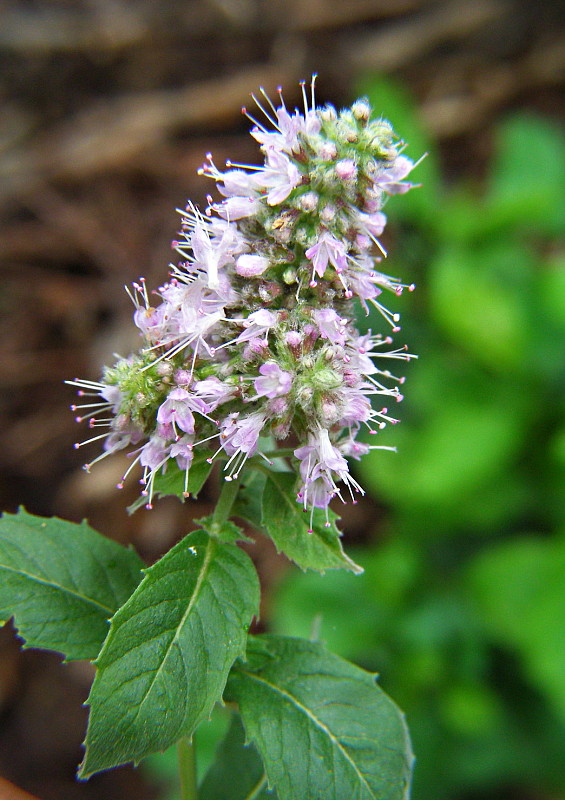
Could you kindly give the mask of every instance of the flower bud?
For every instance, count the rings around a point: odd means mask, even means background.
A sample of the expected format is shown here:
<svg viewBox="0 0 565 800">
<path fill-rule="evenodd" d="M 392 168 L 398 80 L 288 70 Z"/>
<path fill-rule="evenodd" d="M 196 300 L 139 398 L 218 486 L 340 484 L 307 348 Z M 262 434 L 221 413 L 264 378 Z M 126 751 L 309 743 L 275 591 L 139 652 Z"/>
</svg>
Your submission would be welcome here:
<svg viewBox="0 0 565 800">
<path fill-rule="evenodd" d="M 334 160 L 337 156 L 337 149 L 336 145 L 332 142 L 324 142 L 319 149 L 318 154 L 319 157 L 322 161 L 327 162 Z"/>
<path fill-rule="evenodd" d="M 308 212 L 314 211 L 318 206 L 319 196 L 314 192 L 308 192 L 300 197 L 300 206 L 303 211 Z"/>
<path fill-rule="evenodd" d="M 270 264 L 269 259 L 261 255 L 249 254 L 243 254 L 237 258 L 235 270 L 237 274 L 243 277 L 255 277 L 261 275 L 269 268 Z"/>
<path fill-rule="evenodd" d="M 320 218 L 324 223 L 328 223 L 332 222 L 335 218 L 336 214 L 336 207 L 330 204 L 325 205 L 320 214 Z"/>
<path fill-rule="evenodd" d="M 340 179 L 348 181 L 354 180 L 357 176 L 357 167 L 352 159 L 343 159 L 335 164 L 335 170 L 336 174 Z"/>
<path fill-rule="evenodd" d="M 367 101 L 363 99 L 359 99 L 352 105 L 351 110 L 353 115 L 358 121 L 363 122 L 367 122 L 371 115 L 371 108 Z"/>
</svg>

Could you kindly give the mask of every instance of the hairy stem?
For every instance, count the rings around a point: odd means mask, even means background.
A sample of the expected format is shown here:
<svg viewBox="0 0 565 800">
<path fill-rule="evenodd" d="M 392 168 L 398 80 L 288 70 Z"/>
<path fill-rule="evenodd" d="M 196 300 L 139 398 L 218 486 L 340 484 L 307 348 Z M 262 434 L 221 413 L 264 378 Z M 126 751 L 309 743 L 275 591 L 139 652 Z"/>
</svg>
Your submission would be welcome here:
<svg viewBox="0 0 565 800">
<path fill-rule="evenodd" d="M 212 518 L 212 525 L 218 528 L 229 519 L 230 513 L 240 487 L 240 478 L 229 481 L 224 481 L 221 490 Z"/>
<path fill-rule="evenodd" d="M 187 737 L 182 737 L 177 744 L 178 763 L 179 771 L 180 795 L 181 800 L 198 800 L 197 782 L 196 757 L 194 738 L 190 741 Z"/>
</svg>

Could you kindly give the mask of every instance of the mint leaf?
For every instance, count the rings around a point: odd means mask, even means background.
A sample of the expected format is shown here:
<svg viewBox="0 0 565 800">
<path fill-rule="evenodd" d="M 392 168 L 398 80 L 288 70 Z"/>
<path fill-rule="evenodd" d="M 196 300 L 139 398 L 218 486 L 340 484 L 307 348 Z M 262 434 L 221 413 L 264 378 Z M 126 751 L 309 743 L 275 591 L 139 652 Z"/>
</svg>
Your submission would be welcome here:
<svg viewBox="0 0 565 800">
<path fill-rule="evenodd" d="M 283 553 L 303 569 L 311 569 L 322 572 L 328 569 L 345 568 L 358 574 L 364 571 L 343 552 L 340 539 L 340 532 L 335 523 L 338 518 L 331 510 L 328 517 L 330 525 L 326 528 L 326 513 L 320 509 L 315 509 L 312 519 L 312 533 L 309 532 L 310 512 L 305 513 L 302 507 L 296 502 L 294 489 L 295 479 L 291 473 L 271 473 L 267 479 L 263 495 L 262 510 L 262 525 L 274 543 L 278 551 Z"/>
<path fill-rule="evenodd" d="M 77 524 L 54 518 L 41 518 L 20 510 L 16 515 L 6 514 L 0 519 L 0 620 L 5 621 L 12 617 L 27 647 L 37 647 L 62 652 L 67 660 L 95 659 L 108 632 L 108 620 L 132 593 L 141 579 L 142 562 L 135 552 L 97 533 L 85 523 Z"/>
<path fill-rule="evenodd" d="M 349 797 L 358 800 L 400 800 L 407 797 L 413 759 L 408 734 L 402 713 L 375 683 L 375 676 L 327 651 L 321 644 L 304 640 L 269 635 L 251 639 L 247 663 L 237 665 L 230 676 L 227 696 L 238 703 L 247 734 L 261 754 L 270 783 L 276 788 L 280 800 L 342 800 Z"/>
<path fill-rule="evenodd" d="M 272 800 L 276 800 L 276 794 L 268 789 L 266 774 L 260 757 L 253 745 L 245 743 L 245 732 L 239 716 L 234 713 L 230 727 L 225 737 L 218 747 L 215 760 L 209 769 L 199 789 L 199 795 L 206 800 Z"/>
<path fill-rule="evenodd" d="M 209 475 L 213 465 L 206 460 L 210 455 L 210 451 L 205 451 L 194 456 L 188 475 L 188 481 L 186 485 L 186 471 L 180 469 L 174 461 L 167 464 L 167 471 L 163 474 L 156 474 L 154 482 L 154 493 L 157 498 L 173 495 L 185 500 L 185 487 L 190 497 L 196 498 L 201 490 Z M 147 501 L 144 496 L 140 496 L 128 508 L 128 512 L 131 514 L 145 505 Z"/>
<path fill-rule="evenodd" d="M 259 605 L 259 585 L 255 569 L 247 554 L 232 544 L 222 544 L 202 530 L 189 534 L 146 572 L 143 581 L 128 601 L 113 617 L 108 637 L 97 661 L 97 673 L 88 701 L 91 708 L 86 743 L 86 752 L 80 775 L 84 778 L 98 771 L 131 761 L 137 762 L 146 755 L 166 748 L 183 736 L 191 736 L 195 728 L 209 716 L 214 705 L 221 698 L 229 670 L 236 658 L 244 653 L 248 626 Z"/>
<path fill-rule="evenodd" d="M 194 520 L 195 523 L 206 530 L 209 535 L 217 538 L 220 542 L 231 543 L 235 543 L 238 541 L 244 541 L 250 543 L 254 541 L 246 536 L 243 530 L 233 522 L 227 520 L 220 524 L 215 523 L 213 516 L 211 515 L 200 519 Z"/>
<path fill-rule="evenodd" d="M 262 497 L 266 480 L 265 475 L 258 471 L 249 470 L 244 477 L 243 481 L 233 506 L 232 515 L 247 522 L 253 527 L 258 530 L 262 530 Z"/>
</svg>

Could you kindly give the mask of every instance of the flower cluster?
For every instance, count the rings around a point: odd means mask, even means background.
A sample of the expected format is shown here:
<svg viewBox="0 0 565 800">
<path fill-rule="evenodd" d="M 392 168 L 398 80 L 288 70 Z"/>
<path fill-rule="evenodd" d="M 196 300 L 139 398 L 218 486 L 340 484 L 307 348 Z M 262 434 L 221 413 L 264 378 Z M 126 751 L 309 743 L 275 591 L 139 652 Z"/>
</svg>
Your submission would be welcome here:
<svg viewBox="0 0 565 800">
<path fill-rule="evenodd" d="M 388 196 L 406 192 L 413 185 L 406 180 L 413 167 L 386 120 L 371 120 L 371 109 L 365 99 L 338 113 L 333 107 L 315 108 L 313 82 L 310 96 L 303 85 L 304 112 L 287 110 L 281 92 L 276 106 L 264 92 L 255 102 L 265 118 L 264 124 L 249 115 L 254 125 L 251 132 L 264 154 L 263 166 L 229 164 L 220 172 L 209 154 L 200 172 L 215 181 L 222 198 L 201 213 L 190 202 L 181 213 L 181 233 L 172 246 L 181 257 L 166 283 L 150 296 L 143 280 L 133 285 L 134 320 L 144 341 L 141 350 L 106 369 L 101 382 L 74 380 L 85 402 L 74 407 L 91 426 L 104 431 L 83 443 L 104 439 L 104 451 L 96 460 L 128 447 L 132 468 L 140 464 L 147 505 L 151 506 L 156 476 L 175 467 L 185 472 L 185 492 L 194 455 L 204 453 L 210 462 L 222 458 L 226 481 L 238 477 L 248 459 L 271 457 L 279 451 L 292 460 L 297 476 L 297 498 L 307 508 L 326 508 L 333 496 L 342 497 L 341 483 L 352 497 L 363 490 L 349 472 L 347 457 L 359 458 L 371 448 L 356 437 L 363 427 L 373 434 L 395 420 L 381 403 L 403 399 L 398 386 L 404 381 L 384 367 L 388 360 L 410 360 L 405 348 L 394 348 L 389 333 L 398 331 L 399 316 L 380 303 L 383 289 L 398 295 L 408 287 L 376 268 L 385 252 L 379 240 L 387 220 L 382 210 Z M 356 296 L 366 311 L 373 304 L 390 327 L 386 333 L 359 335 L 353 320 L 353 300 Z M 386 398 L 372 405 L 372 396 Z"/>
</svg>

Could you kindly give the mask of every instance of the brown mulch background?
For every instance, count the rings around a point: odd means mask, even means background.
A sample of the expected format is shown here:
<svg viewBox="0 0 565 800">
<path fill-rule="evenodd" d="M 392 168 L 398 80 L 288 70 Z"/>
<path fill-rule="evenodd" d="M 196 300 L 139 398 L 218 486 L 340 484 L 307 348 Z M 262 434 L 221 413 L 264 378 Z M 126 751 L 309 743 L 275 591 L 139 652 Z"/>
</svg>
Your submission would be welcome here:
<svg viewBox="0 0 565 800">
<path fill-rule="evenodd" d="M 424 125 L 437 140 L 448 177 L 479 176 L 489 156 L 494 123 L 510 108 L 525 107 L 564 117 L 565 47 L 562 3 L 491 0 L 428 2 L 421 0 L 164 0 L 44 0 L 0 0 L 0 343 L 0 507 L 13 512 L 22 503 L 32 513 L 88 520 L 100 531 L 121 541 L 132 541 L 149 563 L 167 549 L 213 501 L 214 486 L 194 505 L 182 506 L 172 498 L 128 518 L 123 507 L 137 495 L 135 480 L 122 494 L 114 490 L 124 461 L 107 459 L 87 476 L 80 466 L 97 451 L 75 452 L 72 442 L 84 437 L 68 408 L 74 395 L 63 379 L 79 376 L 97 379 L 102 364 L 138 345 L 131 321 L 131 305 L 122 287 L 144 274 L 152 287 L 163 282 L 177 225 L 174 209 L 189 197 L 202 204 L 212 185 L 195 174 L 206 152 L 213 151 L 220 165 L 226 158 L 254 162 L 258 155 L 239 110 L 259 84 L 272 92 L 282 83 L 288 104 L 299 102 L 298 81 L 318 71 L 318 100 L 343 105 L 353 100 L 356 80 L 369 73 L 386 73 L 401 79 L 417 100 Z M 88 664 L 60 665 L 59 658 L 36 652 L 21 653 L 12 628 L 0 632 L 0 774 L 45 800 L 154 798 L 158 791 L 137 771 L 122 768 L 79 785 L 74 778 L 87 715 L 82 707 L 92 675 Z M 344 525 L 349 536 L 360 539 L 379 513 L 369 500 L 349 510 Z M 267 589 L 286 567 L 263 541 L 252 550 Z"/>
</svg>

